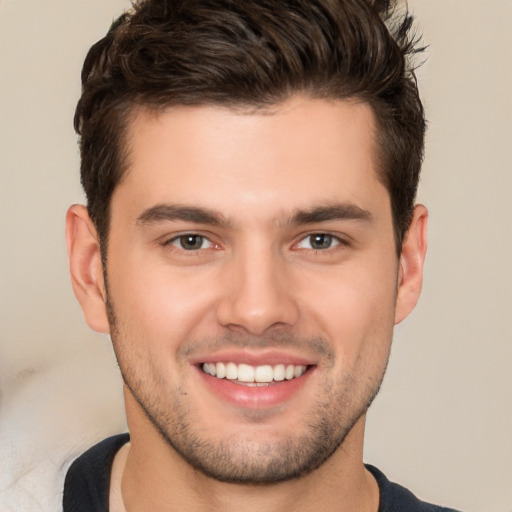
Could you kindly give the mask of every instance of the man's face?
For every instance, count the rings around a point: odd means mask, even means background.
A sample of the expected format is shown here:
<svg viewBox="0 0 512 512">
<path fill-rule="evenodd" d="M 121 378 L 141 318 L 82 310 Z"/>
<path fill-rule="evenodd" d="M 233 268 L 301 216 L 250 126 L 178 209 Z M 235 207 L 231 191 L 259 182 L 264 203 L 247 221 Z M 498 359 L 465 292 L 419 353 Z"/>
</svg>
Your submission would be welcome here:
<svg viewBox="0 0 512 512">
<path fill-rule="evenodd" d="M 266 112 L 242 113 L 218 107 L 174 107 L 158 114 L 140 110 L 128 132 L 128 172 L 113 194 L 107 270 L 111 328 L 115 351 L 129 392 L 130 408 L 147 417 L 186 461 L 216 479 L 243 482 L 265 482 L 282 480 L 303 474 L 320 465 L 336 450 L 355 423 L 360 420 L 379 387 L 388 358 L 394 322 L 398 269 L 388 192 L 378 180 L 374 158 L 374 124 L 370 108 L 364 104 L 294 98 Z"/>
</svg>

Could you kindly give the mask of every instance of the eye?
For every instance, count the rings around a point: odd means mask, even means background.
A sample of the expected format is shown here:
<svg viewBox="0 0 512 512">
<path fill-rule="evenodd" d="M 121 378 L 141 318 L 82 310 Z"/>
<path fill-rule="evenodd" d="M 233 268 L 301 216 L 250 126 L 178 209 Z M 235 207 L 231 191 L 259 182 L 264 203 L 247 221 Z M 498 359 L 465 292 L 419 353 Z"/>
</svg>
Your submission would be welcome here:
<svg viewBox="0 0 512 512">
<path fill-rule="evenodd" d="M 192 233 L 188 233 L 176 237 L 169 241 L 168 244 L 183 250 L 190 251 L 195 251 L 210 248 L 215 245 L 207 238 L 201 235 Z"/>
<path fill-rule="evenodd" d="M 297 246 L 300 250 L 301 249 L 324 250 L 329 249 L 338 245 L 341 243 L 340 239 L 332 235 L 325 233 L 314 233 L 307 236 L 300 241 Z"/>
</svg>

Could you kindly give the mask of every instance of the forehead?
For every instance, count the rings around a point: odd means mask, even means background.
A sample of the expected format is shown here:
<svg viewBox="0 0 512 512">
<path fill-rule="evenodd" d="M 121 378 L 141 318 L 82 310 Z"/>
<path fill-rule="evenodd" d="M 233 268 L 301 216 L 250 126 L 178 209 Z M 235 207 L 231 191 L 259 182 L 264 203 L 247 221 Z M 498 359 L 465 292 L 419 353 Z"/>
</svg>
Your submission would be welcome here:
<svg viewBox="0 0 512 512">
<path fill-rule="evenodd" d="M 344 201 L 366 208 L 377 200 L 388 203 L 388 196 L 378 178 L 375 161 L 375 124 L 372 110 L 367 104 L 350 101 L 331 101 L 296 97 L 269 109 L 254 111 L 237 110 L 216 106 L 174 106 L 158 113 L 141 108 L 135 113 L 127 131 L 127 172 L 113 195 L 113 211 L 118 197 L 129 199 L 132 209 L 139 211 L 160 203 L 196 205 L 222 212 L 225 217 L 236 216 L 278 216 L 319 204 Z"/>
</svg>

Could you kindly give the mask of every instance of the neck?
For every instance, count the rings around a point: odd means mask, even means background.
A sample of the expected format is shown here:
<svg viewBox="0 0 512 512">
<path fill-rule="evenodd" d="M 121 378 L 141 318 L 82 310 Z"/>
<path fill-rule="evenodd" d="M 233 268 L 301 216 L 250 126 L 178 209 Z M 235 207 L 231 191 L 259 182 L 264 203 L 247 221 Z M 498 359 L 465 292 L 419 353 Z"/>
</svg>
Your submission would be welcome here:
<svg viewBox="0 0 512 512">
<path fill-rule="evenodd" d="M 379 491 L 374 478 L 366 471 L 362 462 L 362 445 L 365 416 L 357 422 L 336 452 L 321 466 L 303 477 L 272 485 L 242 485 L 216 481 L 193 468 L 178 455 L 158 433 L 148 436 L 147 424 L 141 429 L 142 425 L 131 425 L 131 445 L 119 453 L 115 460 L 111 482 L 111 512 L 140 512 L 146 510 L 158 512 L 178 510 L 209 512 L 220 510 L 227 512 L 275 512 L 285 510 L 293 510 L 297 512 L 307 512 L 325 509 L 340 512 L 376 512 L 378 508 Z"/>
</svg>

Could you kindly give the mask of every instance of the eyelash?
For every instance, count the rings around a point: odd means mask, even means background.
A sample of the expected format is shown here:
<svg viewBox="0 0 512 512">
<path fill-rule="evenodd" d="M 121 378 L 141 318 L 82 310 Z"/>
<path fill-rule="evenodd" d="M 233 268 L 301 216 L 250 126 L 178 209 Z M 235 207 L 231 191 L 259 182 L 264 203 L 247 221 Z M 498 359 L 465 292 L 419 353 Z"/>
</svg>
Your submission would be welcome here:
<svg viewBox="0 0 512 512">
<path fill-rule="evenodd" d="M 315 232 L 307 235 L 300 239 L 300 240 L 296 245 L 297 247 L 305 241 L 309 241 L 309 247 L 303 247 L 300 249 L 309 250 L 313 250 L 316 252 L 322 251 L 321 252 L 329 250 L 339 246 L 347 246 L 348 244 L 346 241 L 337 236 L 327 232 Z M 325 247 L 316 248 L 312 246 L 312 241 L 315 237 L 317 242 L 322 242 L 322 240 L 318 240 L 324 238 L 328 240 L 329 246 Z"/>
<path fill-rule="evenodd" d="M 329 250 L 339 246 L 349 246 L 349 243 L 345 240 L 337 236 L 327 232 L 314 232 L 303 236 L 293 247 L 302 250 L 312 250 L 316 252 L 321 252 Z M 183 233 L 172 238 L 163 244 L 165 246 L 171 246 L 188 253 L 196 253 L 201 250 L 215 248 L 219 247 L 206 236 L 193 232 L 188 233 Z M 315 237 L 320 238 L 325 237 L 329 243 L 329 247 L 319 248 L 312 247 L 312 239 Z M 201 242 L 201 246 L 195 248 L 193 247 L 188 249 L 183 246 L 183 242 L 188 238 L 195 238 L 199 238 Z M 309 247 L 301 247 L 299 246 L 306 241 L 309 241 Z M 209 243 L 209 247 L 202 247 L 205 241 Z"/>
<path fill-rule="evenodd" d="M 165 242 L 163 246 L 172 246 L 182 250 L 186 252 L 193 253 L 202 250 L 216 247 L 216 245 L 207 237 L 198 233 L 191 232 L 189 233 L 184 233 L 176 236 Z M 210 247 L 205 248 L 201 247 L 188 249 L 183 246 L 183 241 L 188 238 L 192 238 L 195 237 L 201 239 L 201 246 L 205 241 L 210 243 Z M 182 247 L 177 247 L 179 243 Z"/>
</svg>

